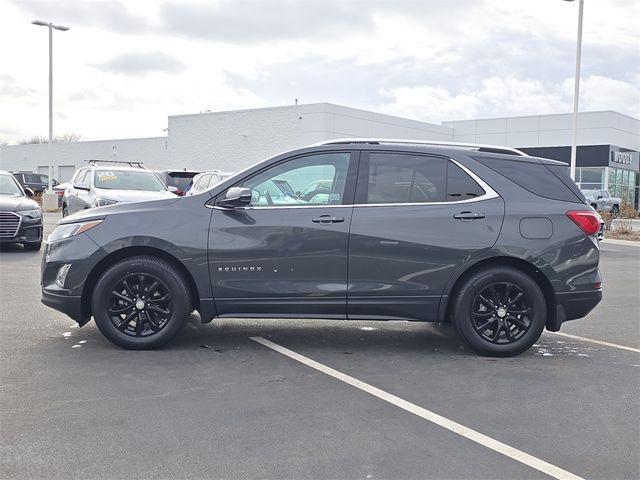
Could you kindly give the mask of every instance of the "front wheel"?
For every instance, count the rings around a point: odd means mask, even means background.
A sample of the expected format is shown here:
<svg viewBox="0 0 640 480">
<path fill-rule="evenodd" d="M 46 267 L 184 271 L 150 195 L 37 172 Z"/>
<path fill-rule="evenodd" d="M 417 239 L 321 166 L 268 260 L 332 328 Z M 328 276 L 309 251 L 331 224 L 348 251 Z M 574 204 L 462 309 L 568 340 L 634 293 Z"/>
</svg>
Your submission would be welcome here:
<svg viewBox="0 0 640 480">
<path fill-rule="evenodd" d="M 107 269 L 97 282 L 92 295 L 92 312 L 97 326 L 104 336 L 114 344 L 127 349 L 155 349 L 165 344 L 175 337 L 184 324 L 185 320 L 192 310 L 191 300 L 183 276 L 171 264 L 154 257 L 134 257 L 122 261 Z"/>
<path fill-rule="evenodd" d="M 544 328 L 546 320 L 546 303 L 544 295 L 537 283 L 526 273 L 510 267 L 491 267 L 475 273 L 464 281 L 453 300 L 452 321 L 460 337 L 477 352 L 488 356 L 505 357 L 516 355 L 529 349 L 539 338 Z"/>
</svg>

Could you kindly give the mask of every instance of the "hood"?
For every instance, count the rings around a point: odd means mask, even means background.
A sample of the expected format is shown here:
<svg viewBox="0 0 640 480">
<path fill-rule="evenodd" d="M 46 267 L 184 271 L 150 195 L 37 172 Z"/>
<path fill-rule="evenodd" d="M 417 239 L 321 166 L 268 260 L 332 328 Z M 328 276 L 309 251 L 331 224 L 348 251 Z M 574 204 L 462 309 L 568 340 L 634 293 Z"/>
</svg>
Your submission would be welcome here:
<svg viewBox="0 0 640 480">
<path fill-rule="evenodd" d="M 125 202 L 103 207 L 92 208 L 80 211 L 76 213 L 63 218 L 62 220 L 58 221 L 58 225 L 92 220 L 93 219 L 102 219 L 111 215 L 130 212 L 135 212 L 154 211 L 166 209 L 170 205 L 180 200 L 185 197 L 179 197 L 166 191 L 170 195 L 162 195 L 162 198 L 158 200 L 130 202 Z M 137 192 L 140 193 L 158 193 L 162 194 L 164 192 Z"/>
<path fill-rule="evenodd" d="M 101 198 L 112 200 L 119 202 L 142 202 L 152 200 L 158 200 L 163 199 L 176 198 L 176 195 L 168 191 L 147 191 L 125 190 L 116 190 L 100 189 L 96 188 L 95 191 L 97 195 Z"/>
<path fill-rule="evenodd" d="M 7 212 L 19 211 L 28 210 L 32 210 L 40 207 L 35 201 L 34 201 L 26 197 L 15 197 L 0 195 L 0 211 Z"/>
</svg>

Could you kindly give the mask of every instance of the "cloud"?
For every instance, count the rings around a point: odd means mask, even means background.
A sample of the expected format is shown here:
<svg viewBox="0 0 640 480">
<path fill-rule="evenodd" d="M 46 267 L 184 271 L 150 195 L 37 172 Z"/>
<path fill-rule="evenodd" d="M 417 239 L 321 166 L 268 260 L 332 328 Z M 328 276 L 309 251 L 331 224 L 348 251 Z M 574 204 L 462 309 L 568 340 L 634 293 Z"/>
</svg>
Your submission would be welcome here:
<svg viewBox="0 0 640 480">
<path fill-rule="evenodd" d="M 122 74 L 130 76 L 143 76 L 152 73 L 158 73 L 177 74 L 183 72 L 186 68 L 185 64 L 178 59 L 170 55 L 157 51 L 159 52 L 133 53 L 126 53 L 115 56 L 101 64 L 93 65 L 99 69 L 108 72 Z"/>
<path fill-rule="evenodd" d="M 34 18 L 66 25 L 72 28 L 77 27 L 97 27 L 112 31 L 124 33 L 141 33 L 149 30 L 151 24 L 148 18 L 131 13 L 124 4 L 115 0 L 58 0 L 54 1 L 48 0 L 13 0 L 14 5 L 34 16 Z"/>
<path fill-rule="evenodd" d="M 594 75 L 581 80 L 580 85 L 580 110 L 614 110 L 640 118 L 640 75 L 636 75 L 636 77 L 629 82 L 619 80 L 598 75 Z M 565 89 L 573 93 L 573 78 L 566 80 L 564 84 Z"/>
<path fill-rule="evenodd" d="M 160 18 L 161 28 L 171 34 L 244 44 L 262 41 L 321 37 L 330 38 L 349 32 L 371 29 L 373 25 L 370 16 L 358 9 L 354 3 L 342 2 L 250 0 L 244 1 L 225 1 L 210 3 L 198 3 L 170 2 L 160 6 Z"/>
</svg>

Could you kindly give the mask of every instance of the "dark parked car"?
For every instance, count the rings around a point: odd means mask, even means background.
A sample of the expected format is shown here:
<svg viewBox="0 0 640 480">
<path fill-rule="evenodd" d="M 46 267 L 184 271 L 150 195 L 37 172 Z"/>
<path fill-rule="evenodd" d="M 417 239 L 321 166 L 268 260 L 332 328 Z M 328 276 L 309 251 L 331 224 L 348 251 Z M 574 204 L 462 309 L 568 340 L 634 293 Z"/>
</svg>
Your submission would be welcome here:
<svg viewBox="0 0 640 480">
<path fill-rule="evenodd" d="M 0 243 L 21 243 L 25 250 L 37 250 L 41 249 L 42 231 L 42 211 L 39 204 L 29 198 L 35 193 L 29 188 L 23 189 L 10 172 L 0 171 Z"/>
<path fill-rule="evenodd" d="M 23 188 L 30 188 L 35 193 L 40 193 L 44 191 L 48 188 L 48 183 L 49 179 L 48 175 L 31 172 L 12 172 L 12 174 Z M 56 186 L 60 183 L 54 178 L 52 178 L 52 187 Z"/>
<path fill-rule="evenodd" d="M 160 178 L 167 187 L 174 187 L 178 190 L 174 193 L 179 196 L 183 196 L 187 190 L 193 183 L 193 177 L 202 172 L 199 171 L 182 169 L 183 170 L 175 169 L 173 170 L 157 170 L 156 172 Z"/>
<path fill-rule="evenodd" d="M 42 301 L 84 325 L 93 317 L 99 329 L 110 341 L 125 348 L 147 349 L 161 346 L 174 337 L 194 308 L 206 323 L 217 317 L 269 317 L 402 320 L 452 322 L 461 338 L 482 355 L 507 356 L 523 352 L 536 342 L 545 327 L 556 332 L 563 322 L 585 316 L 601 301 L 602 292 L 597 234 L 600 225 L 597 216 L 568 175 L 565 163 L 531 157 L 510 148 L 364 139 L 329 142 L 277 155 L 220 183 L 200 195 L 92 209 L 61 220 L 49 239 L 42 266 Z M 296 193 L 315 181 L 332 181 L 329 191 L 314 196 L 313 204 L 301 197 L 262 195 L 263 187 L 275 180 L 285 180 Z"/>
</svg>

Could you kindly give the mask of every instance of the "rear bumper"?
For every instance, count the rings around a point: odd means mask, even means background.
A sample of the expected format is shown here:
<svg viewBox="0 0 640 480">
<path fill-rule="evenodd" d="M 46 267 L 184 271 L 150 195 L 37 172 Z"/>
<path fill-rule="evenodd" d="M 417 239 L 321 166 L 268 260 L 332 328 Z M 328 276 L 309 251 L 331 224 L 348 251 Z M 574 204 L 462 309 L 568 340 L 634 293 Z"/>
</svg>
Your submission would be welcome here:
<svg viewBox="0 0 640 480">
<path fill-rule="evenodd" d="M 547 330 L 552 331 L 558 331 L 561 325 L 566 321 L 583 318 L 595 308 L 602 299 L 602 288 L 596 290 L 588 291 L 568 292 L 556 293 L 557 302 L 556 307 L 555 318 L 550 318 L 547 324 Z"/>
</svg>

